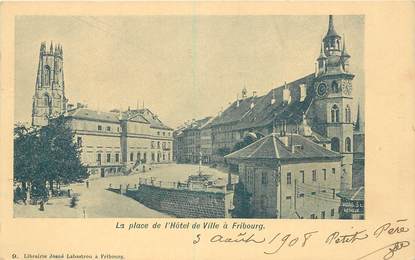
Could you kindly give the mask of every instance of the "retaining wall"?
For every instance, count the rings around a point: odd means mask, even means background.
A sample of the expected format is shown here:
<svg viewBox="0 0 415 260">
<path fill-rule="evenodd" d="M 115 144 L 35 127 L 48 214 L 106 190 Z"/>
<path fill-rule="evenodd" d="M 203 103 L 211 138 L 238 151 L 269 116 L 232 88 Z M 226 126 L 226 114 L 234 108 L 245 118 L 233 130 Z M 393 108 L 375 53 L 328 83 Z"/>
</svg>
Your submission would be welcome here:
<svg viewBox="0 0 415 260">
<path fill-rule="evenodd" d="M 148 207 L 180 218 L 226 218 L 230 217 L 229 209 L 233 208 L 233 191 L 219 192 L 215 192 L 197 191 L 185 189 L 174 189 L 162 188 L 154 186 L 141 184 L 137 190 L 127 190 L 126 195 L 138 201 Z"/>
</svg>

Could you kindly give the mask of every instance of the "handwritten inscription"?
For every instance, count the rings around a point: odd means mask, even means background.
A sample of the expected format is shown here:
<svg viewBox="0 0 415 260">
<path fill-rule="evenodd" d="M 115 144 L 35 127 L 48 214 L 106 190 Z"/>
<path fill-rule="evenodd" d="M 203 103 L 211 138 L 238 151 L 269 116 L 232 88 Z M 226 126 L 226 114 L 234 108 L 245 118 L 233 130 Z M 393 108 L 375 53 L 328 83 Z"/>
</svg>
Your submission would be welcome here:
<svg viewBox="0 0 415 260">
<path fill-rule="evenodd" d="M 383 252 L 387 251 L 386 252 L 386 253 L 383 257 L 384 260 L 388 260 L 392 258 L 395 254 L 395 253 L 404 248 L 409 246 L 411 242 L 407 241 L 399 241 L 394 243 L 393 243 L 376 250 L 373 251 L 357 259 L 358 260 L 364 259 L 365 258 L 376 253 L 384 251 Z"/>
<path fill-rule="evenodd" d="M 348 243 L 352 243 L 359 240 L 363 240 L 369 237 L 369 236 L 370 235 L 366 234 L 366 230 L 360 230 L 362 231 L 358 231 L 351 233 L 353 234 L 341 234 L 341 233 L 336 231 L 336 232 L 331 233 L 327 238 L 325 242 L 326 244 L 330 244 L 334 242 L 336 244 L 343 243 L 341 244 Z"/>
<path fill-rule="evenodd" d="M 363 241 L 370 239 L 379 240 L 388 237 L 394 237 L 410 231 L 410 228 L 406 225 L 407 219 L 399 219 L 398 221 L 385 223 L 372 230 L 364 229 L 355 229 L 348 232 L 342 231 L 334 231 L 326 235 L 318 230 L 298 234 L 278 232 L 270 235 L 261 235 L 261 232 L 257 233 L 253 232 L 249 233 L 245 232 L 240 232 L 233 235 L 226 235 L 218 233 L 203 239 L 201 233 L 197 234 L 193 240 L 193 244 L 198 244 L 203 241 L 214 244 L 221 244 L 240 243 L 254 245 L 262 245 L 265 249 L 262 253 L 269 255 L 277 254 L 284 248 L 296 248 L 306 247 L 314 240 L 321 241 L 330 247 L 353 244 L 359 244 Z M 410 245 L 410 241 L 402 240 L 387 245 L 371 252 L 357 259 L 362 259 L 368 256 L 376 253 L 383 254 L 383 259 L 388 260 L 395 256 L 397 253 Z"/>
<path fill-rule="evenodd" d="M 402 225 L 403 224 L 408 220 L 406 219 L 396 220 L 397 223 L 391 224 L 393 223 L 387 223 L 381 226 L 374 231 L 373 235 L 377 238 L 381 236 L 386 234 L 390 235 L 408 232 L 410 230 L 407 227 Z"/>
<path fill-rule="evenodd" d="M 286 234 L 278 233 L 273 236 L 269 237 L 261 236 L 254 233 L 247 233 L 245 232 L 239 233 L 234 236 L 227 236 L 219 234 L 212 235 L 209 240 L 210 243 L 241 243 L 262 244 L 273 245 L 274 247 L 270 250 L 264 251 L 264 254 L 275 254 L 284 247 L 292 247 L 296 246 L 305 247 L 307 243 L 315 233 L 319 231 L 311 231 L 303 234 L 299 236 L 289 233 Z M 193 244 L 196 244 L 200 242 L 202 234 L 197 234 L 195 239 L 193 240 Z"/>
</svg>

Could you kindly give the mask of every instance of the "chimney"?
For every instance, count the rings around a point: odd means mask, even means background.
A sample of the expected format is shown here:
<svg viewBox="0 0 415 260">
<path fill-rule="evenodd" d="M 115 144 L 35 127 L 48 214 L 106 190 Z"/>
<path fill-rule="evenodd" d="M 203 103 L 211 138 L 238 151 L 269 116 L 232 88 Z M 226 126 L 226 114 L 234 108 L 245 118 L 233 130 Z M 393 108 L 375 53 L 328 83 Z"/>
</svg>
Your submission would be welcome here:
<svg viewBox="0 0 415 260">
<path fill-rule="evenodd" d="M 252 97 L 256 97 L 257 95 L 257 91 L 253 91 Z"/>
<path fill-rule="evenodd" d="M 246 98 L 247 96 L 247 90 L 245 86 L 242 90 L 242 99 Z"/>
<path fill-rule="evenodd" d="M 298 151 L 303 150 L 303 146 L 301 145 L 291 145 L 291 153 L 294 153 Z"/>
<path fill-rule="evenodd" d="M 309 126 L 304 112 L 303 117 L 303 118 L 301 126 L 299 128 L 299 133 L 304 136 L 310 136 L 312 135 L 312 131 L 310 126 Z"/>
<path fill-rule="evenodd" d="M 305 99 L 307 94 L 306 91 L 307 91 L 306 86 L 305 84 L 300 84 L 300 102 L 303 102 Z"/>
<path fill-rule="evenodd" d="M 289 145 L 289 139 L 288 139 L 289 137 L 285 135 L 284 136 L 280 136 L 279 139 L 287 148 Z"/>
<path fill-rule="evenodd" d="M 275 104 L 276 101 L 275 96 L 275 88 L 274 90 L 273 88 L 272 93 L 271 105 Z"/>
<path fill-rule="evenodd" d="M 291 102 L 291 95 L 290 90 L 287 85 L 285 81 L 284 85 L 283 94 L 283 101 L 288 104 Z"/>
<path fill-rule="evenodd" d="M 240 103 L 239 98 L 239 94 L 237 94 L 237 100 L 236 107 L 239 107 Z"/>
</svg>

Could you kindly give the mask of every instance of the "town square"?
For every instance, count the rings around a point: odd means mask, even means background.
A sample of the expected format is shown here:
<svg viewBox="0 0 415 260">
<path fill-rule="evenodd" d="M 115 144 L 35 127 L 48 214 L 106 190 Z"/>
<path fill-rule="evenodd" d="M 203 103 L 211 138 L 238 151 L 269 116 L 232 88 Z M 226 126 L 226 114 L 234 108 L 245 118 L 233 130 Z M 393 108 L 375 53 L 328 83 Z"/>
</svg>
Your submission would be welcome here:
<svg viewBox="0 0 415 260">
<path fill-rule="evenodd" d="M 310 219 L 364 219 L 364 184 L 365 140 L 363 50 L 363 16 L 322 16 L 214 17 L 151 17 L 139 18 L 75 17 L 41 19 L 34 17 L 17 19 L 16 83 L 14 141 L 14 218 L 243 218 Z M 85 42 L 102 41 L 95 47 L 70 40 L 75 36 L 80 37 L 95 31 L 96 37 Z M 43 33 L 23 33 L 27 28 L 46 25 Z M 161 34 L 146 35 L 155 30 Z M 63 32 L 58 25 L 68 27 Z"/>
</svg>

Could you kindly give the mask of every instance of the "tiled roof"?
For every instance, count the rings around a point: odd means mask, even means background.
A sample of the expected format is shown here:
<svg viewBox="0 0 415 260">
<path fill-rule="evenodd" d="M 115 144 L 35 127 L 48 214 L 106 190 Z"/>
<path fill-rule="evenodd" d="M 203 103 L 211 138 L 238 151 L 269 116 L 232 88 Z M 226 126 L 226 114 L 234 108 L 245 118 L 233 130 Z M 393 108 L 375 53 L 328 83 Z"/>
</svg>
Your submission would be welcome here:
<svg viewBox="0 0 415 260">
<path fill-rule="evenodd" d="M 100 121 L 116 123 L 119 123 L 119 115 L 115 113 L 109 112 L 107 112 L 97 111 L 85 108 L 76 108 L 78 109 L 74 109 L 67 112 L 67 117 L 69 117 L 79 119 L 89 120 Z"/>
<path fill-rule="evenodd" d="M 310 137 L 309 138 L 313 141 L 317 143 L 331 143 L 331 140 L 328 138 L 324 136 L 323 136 L 314 130 L 312 130 L 312 133 Z"/>
<path fill-rule="evenodd" d="M 214 120 L 214 117 L 208 117 L 209 119 L 200 126 L 200 129 L 210 128 L 211 125 L 213 120 Z"/>
<path fill-rule="evenodd" d="M 337 158 L 340 160 L 341 156 L 340 154 L 327 149 L 300 135 L 294 134 L 286 136 L 288 139 L 288 146 L 283 143 L 278 135 L 273 133 L 245 147 L 224 157 L 227 159 L 236 159 L 240 160 L 247 159 L 277 159 L 281 160 L 300 159 L 314 159 L 318 158 L 325 159 L 333 159 Z M 292 146 L 296 147 L 292 153 Z"/>
<path fill-rule="evenodd" d="M 354 188 L 344 191 L 343 191 L 337 194 L 338 197 L 343 198 L 348 200 L 357 201 L 363 201 L 364 199 L 364 192 L 365 190 L 363 186 L 362 186 L 358 188 Z"/>
<path fill-rule="evenodd" d="M 299 122 L 302 120 L 302 115 L 309 107 L 313 99 L 313 95 L 309 92 L 304 100 L 300 102 L 300 84 L 305 84 L 308 92 L 310 91 L 314 78 L 314 74 L 310 74 L 293 82 L 287 84 L 288 89 L 290 89 L 291 97 L 291 103 L 287 105 L 283 101 L 283 90 L 285 86 L 281 86 L 274 89 L 264 96 L 250 97 L 240 100 L 238 105 L 238 101 L 233 102 L 228 108 L 212 121 L 212 126 L 232 123 L 234 129 L 241 129 L 261 127 L 271 124 L 275 115 L 278 120 L 283 120 Z M 271 104 L 272 97 L 275 97 L 275 103 Z M 253 108 L 251 108 L 251 103 L 255 104 Z"/>
<path fill-rule="evenodd" d="M 182 130 L 185 131 L 192 130 L 196 130 L 200 129 L 211 121 L 212 117 L 205 117 L 205 118 L 198 120 L 196 120 L 192 122 L 186 127 Z"/>
<path fill-rule="evenodd" d="M 173 130 L 173 129 L 167 126 L 153 113 L 148 109 L 144 108 L 146 109 L 139 109 L 126 111 L 127 114 L 130 115 L 140 114 L 145 120 L 149 122 L 152 128 L 157 128 L 167 130 Z"/>
</svg>

